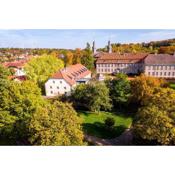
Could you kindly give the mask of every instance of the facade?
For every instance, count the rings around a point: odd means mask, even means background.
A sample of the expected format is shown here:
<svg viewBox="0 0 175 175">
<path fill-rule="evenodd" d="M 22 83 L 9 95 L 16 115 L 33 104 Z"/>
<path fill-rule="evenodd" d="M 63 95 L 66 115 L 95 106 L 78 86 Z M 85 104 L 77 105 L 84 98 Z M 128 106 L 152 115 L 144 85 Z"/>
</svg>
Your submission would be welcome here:
<svg viewBox="0 0 175 175">
<path fill-rule="evenodd" d="M 56 96 L 61 94 L 65 94 L 69 95 L 71 94 L 71 90 L 77 85 L 81 83 L 87 83 L 91 78 L 91 72 L 84 66 L 80 64 L 75 64 L 77 65 L 72 65 L 63 69 L 60 70 L 56 73 L 50 78 L 48 80 L 45 84 L 45 88 L 46 96 L 51 97 Z"/>
<path fill-rule="evenodd" d="M 175 78 L 175 56 L 174 56 L 167 54 L 159 54 L 157 55 L 151 54 L 147 56 L 144 61 L 144 73 L 149 76 L 159 77 L 168 78 Z"/>
<path fill-rule="evenodd" d="M 134 74 L 138 74 L 138 73 L 143 71 L 144 69 L 144 60 L 147 56 L 149 54 L 134 54 L 128 53 L 124 54 L 112 53 L 100 53 L 96 55 L 95 56 L 97 60 L 96 63 L 96 72 L 99 74 L 106 74 L 119 73 Z"/>
<path fill-rule="evenodd" d="M 96 63 L 96 72 L 99 74 L 106 74 L 119 73 L 132 74 L 145 73 L 145 75 L 157 77 L 168 78 L 175 78 L 175 56 L 167 54 L 127 54 L 107 53 L 100 53 L 96 55 L 95 56 L 97 60 Z"/>
</svg>

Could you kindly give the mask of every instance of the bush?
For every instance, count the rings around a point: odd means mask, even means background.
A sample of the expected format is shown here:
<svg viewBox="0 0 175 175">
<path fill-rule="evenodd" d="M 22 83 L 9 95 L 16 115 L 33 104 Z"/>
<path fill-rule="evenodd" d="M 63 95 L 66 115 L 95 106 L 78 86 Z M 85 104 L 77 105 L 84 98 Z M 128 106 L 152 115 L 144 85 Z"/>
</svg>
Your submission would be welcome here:
<svg viewBox="0 0 175 175">
<path fill-rule="evenodd" d="M 113 129 L 115 124 L 115 120 L 111 117 L 107 117 L 105 120 L 105 125 L 106 129 L 112 130 Z"/>
</svg>

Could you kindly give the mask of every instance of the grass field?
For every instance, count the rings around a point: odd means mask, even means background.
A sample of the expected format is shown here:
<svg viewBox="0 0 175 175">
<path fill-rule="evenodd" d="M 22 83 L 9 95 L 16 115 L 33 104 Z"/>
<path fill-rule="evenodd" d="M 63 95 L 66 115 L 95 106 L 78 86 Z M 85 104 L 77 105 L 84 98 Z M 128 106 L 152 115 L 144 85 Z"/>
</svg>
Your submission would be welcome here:
<svg viewBox="0 0 175 175">
<path fill-rule="evenodd" d="M 170 86 L 170 88 L 175 89 L 175 83 L 171 83 Z"/>
<path fill-rule="evenodd" d="M 130 115 L 126 115 L 121 113 L 116 113 L 104 112 L 96 113 L 84 111 L 80 111 L 78 112 L 79 116 L 83 119 L 83 128 L 84 132 L 90 135 L 91 135 L 102 138 L 113 138 L 118 136 L 121 135 L 122 132 L 132 124 L 132 118 Z M 113 130 L 111 131 L 110 131 L 105 128 L 104 121 L 107 117 L 111 117 L 114 118 L 115 122 L 115 126 Z"/>
</svg>

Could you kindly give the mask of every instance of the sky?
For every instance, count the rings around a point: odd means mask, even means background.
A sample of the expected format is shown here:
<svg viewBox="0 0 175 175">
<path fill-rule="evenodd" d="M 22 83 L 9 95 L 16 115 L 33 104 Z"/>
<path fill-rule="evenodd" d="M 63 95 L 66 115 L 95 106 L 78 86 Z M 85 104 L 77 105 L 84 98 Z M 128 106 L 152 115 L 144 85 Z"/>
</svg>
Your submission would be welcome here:
<svg viewBox="0 0 175 175">
<path fill-rule="evenodd" d="M 55 29 L 23 29 L 15 30 L 9 29 L 11 30 L 0 30 L 0 47 L 8 47 L 31 48 L 61 48 L 70 49 L 81 48 L 85 48 L 87 41 L 92 45 L 92 43 L 95 39 L 96 48 L 100 48 L 106 46 L 109 39 L 112 43 L 128 43 L 147 42 L 151 41 L 168 39 L 175 38 L 175 30 L 165 30 L 161 29 L 161 30 L 155 29 L 157 30 L 131 29 L 133 30 L 127 29 L 120 30 L 118 29 L 90 29 L 92 30 L 86 29 L 67 29 L 63 30 Z"/>
</svg>

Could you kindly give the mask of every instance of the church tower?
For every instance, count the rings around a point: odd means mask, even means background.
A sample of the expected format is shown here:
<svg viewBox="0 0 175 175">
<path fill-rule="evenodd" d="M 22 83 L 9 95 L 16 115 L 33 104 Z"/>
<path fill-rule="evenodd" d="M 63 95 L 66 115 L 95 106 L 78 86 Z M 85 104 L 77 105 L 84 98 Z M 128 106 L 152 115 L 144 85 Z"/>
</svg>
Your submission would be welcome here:
<svg viewBox="0 0 175 175">
<path fill-rule="evenodd" d="M 111 44 L 109 39 L 108 44 L 108 53 L 112 53 L 112 49 Z"/>
<path fill-rule="evenodd" d="M 92 49 L 94 55 L 96 52 L 95 40 L 94 42 L 93 40 L 93 44 Z"/>
</svg>

